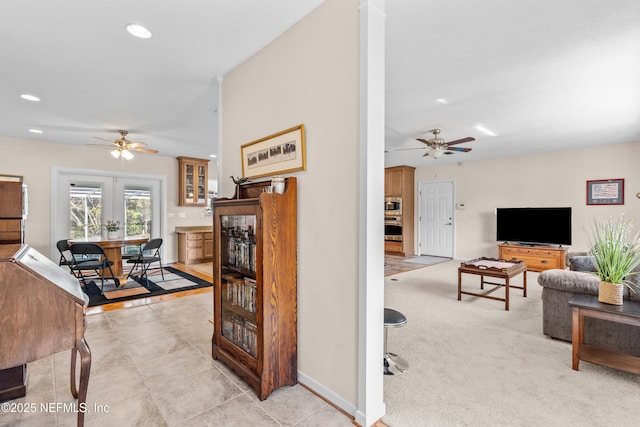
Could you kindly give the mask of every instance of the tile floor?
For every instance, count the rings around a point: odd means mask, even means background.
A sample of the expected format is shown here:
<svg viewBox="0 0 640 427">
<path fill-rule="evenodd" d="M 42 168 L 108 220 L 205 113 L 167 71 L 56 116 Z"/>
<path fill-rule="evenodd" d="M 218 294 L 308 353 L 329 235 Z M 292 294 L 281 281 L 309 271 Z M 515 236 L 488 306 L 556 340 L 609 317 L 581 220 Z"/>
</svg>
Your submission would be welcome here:
<svg viewBox="0 0 640 427">
<path fill-rule="evenodd" d="M 92 351 L 92 362 L 87 401 L 86 426 L 221 426 L 336 426 L 353 427 L 351 420 L 339 411 L 301 386 L 285 387 L 274 392 L 267 400 L 260 402 L 252 390 L 222 364 L 211 357 L 212 316 L 213 308 L 211 292 L 132 308 L 125 308 L 87 316 L 86 339 Z M 70 351 L 65 351 L 27 365 L 29 375 L 27 395 L 23 398 L 10 401 L 25 408 L 35 408 L 35 412 L 11 413 L 0 412 L 0 426 L 75 426 L 76 414 L 65 410 L 62 404 L 74 402 L 69 390 Z M 50 411 L 43 410 L 41 403 L 47 404 Z"/>
</svg>

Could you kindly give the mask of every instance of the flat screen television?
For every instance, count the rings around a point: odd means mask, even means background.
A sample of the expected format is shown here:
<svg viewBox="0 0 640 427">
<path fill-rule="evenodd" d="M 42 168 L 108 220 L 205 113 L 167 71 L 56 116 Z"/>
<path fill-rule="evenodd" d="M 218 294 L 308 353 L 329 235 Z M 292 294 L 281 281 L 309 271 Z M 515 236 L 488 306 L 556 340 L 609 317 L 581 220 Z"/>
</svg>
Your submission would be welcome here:
<svg viewBox="0 0 640 427">
<path fill-rule="evenodd" d="M 530 207 L 526 208 L 497 208 L 497 241 L 513 243 L 530 244 L 546 244 L 571 245 L 572 239 L 571 225 L 572 220 L 570 207 Z"/>
</svg>

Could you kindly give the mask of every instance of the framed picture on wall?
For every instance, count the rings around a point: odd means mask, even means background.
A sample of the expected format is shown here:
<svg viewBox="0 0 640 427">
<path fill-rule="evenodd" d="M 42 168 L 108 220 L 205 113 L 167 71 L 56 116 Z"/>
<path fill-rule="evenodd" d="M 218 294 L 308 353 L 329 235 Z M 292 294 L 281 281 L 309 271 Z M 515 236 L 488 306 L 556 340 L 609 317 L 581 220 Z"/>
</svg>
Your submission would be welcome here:
<svg viewBox="0 0 640 427">
<path fill-rule="evenodd" d="M 245 144 L 241 146 L 242 171 L 243 177 L 254 178 L 277 175 L 306 169 L 306 153 L 304 129 L 304 124 L 299 125 Z"/>
<path fill-rule="evenodd" d="M 604 180 L 593 180 L 587 181 L 587 205 L 624 205 L 624 179 L 608 179 Z"/>
</svg>

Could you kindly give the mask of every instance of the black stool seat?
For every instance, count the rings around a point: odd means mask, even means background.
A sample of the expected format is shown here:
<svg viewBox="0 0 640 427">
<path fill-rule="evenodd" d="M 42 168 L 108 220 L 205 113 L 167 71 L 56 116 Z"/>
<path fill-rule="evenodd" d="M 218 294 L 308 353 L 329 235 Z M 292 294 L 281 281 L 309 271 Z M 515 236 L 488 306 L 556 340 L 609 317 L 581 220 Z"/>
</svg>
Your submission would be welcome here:
<svg viewBox="0 0 640 427">
<path fill-rule="evenodd" d="M 396 354 L 387 351 L 387 328 L 396 328 L 405 326 L 407 323 L 407 319 L 405 315 L 396 310 L 388 308 L 384 308 L 384 354 L 383 365 L 384 369 L 383 373 L 386 375 L 393 375 L 389 368 L 394 367 L 398 369 L 398 371 L 403 372 L 407 370 L 409 366 L 407 361 Z"/>
<path fill-rule="evenodd" d="M 407 318 L 400 312 L 396 310 L 388 308 L 384 308 L 384 327 L 400 327 L 405 326 L 407 322 Z"/>
</svg>

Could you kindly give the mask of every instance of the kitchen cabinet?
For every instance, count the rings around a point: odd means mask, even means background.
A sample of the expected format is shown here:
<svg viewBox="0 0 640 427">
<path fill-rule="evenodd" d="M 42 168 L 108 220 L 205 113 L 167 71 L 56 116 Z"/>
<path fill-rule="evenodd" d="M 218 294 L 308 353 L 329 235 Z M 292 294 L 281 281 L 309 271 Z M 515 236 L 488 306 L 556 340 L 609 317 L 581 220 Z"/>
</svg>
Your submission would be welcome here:
<svg viewBox="0 0 640 427">
<path fill-rule="evenodd" d="M 195 226 L 191 227 L 176 227 L 175 231 L 178 235 L 178 262 L 182 263 L 186 265 L 207 262 L 211 262 L 213 257 L 213 235 L 211 226 Z"/>
<path fill-rule="evenodd" d="M 179 191 L 178 206 L 207 206 L 208 188 L 208 164 L 209 160 L 181 156 L 177 158 L 179 167 L 179 175 L 178 179 L 179 183 Z"/>
</svg>

